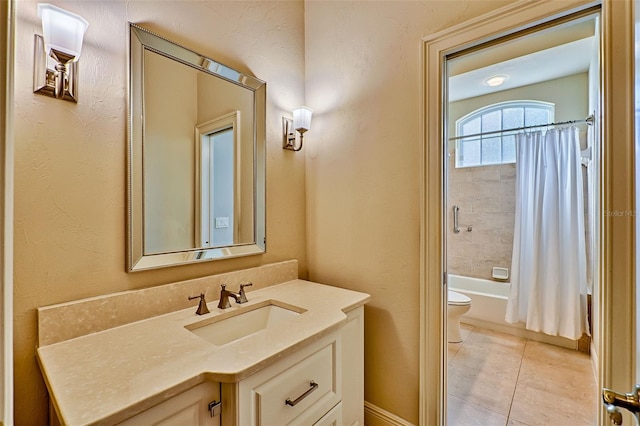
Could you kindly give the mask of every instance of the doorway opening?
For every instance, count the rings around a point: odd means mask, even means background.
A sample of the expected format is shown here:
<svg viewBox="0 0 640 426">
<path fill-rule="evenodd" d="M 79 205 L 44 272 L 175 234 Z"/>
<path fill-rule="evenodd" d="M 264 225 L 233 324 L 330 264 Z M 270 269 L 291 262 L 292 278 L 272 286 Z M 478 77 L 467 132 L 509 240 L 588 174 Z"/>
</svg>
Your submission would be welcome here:
<svg viewBox="0 0 640 426">
<path fill-rule="evenodd" d="M 446 283 L 446 230 L 449 226 L 447 221 L 451 213 L 446 207 L 444 180 L 447 175 L 447 166 L 443 163 L 446 151 L 441 142 L 451 136 L 447 130 L 447 91 L 443 84 L 447 81 L 446 62 L 466 48 L 488 40 L 499 40 L 509 44 L 519 37 L 513 35 L 519 29 L 524 29 L 529 37 L 534 33 L 548 33 L 551 27 L 557 27 L 596 11 L 592 8 L 578 15 L 572 13 L 584 8 L 548 4 L 543 7 L 522 8 L 504 11 L 494 16 L 480 17 L 466 27 L 453 29 L 425 39 L 425 105 L 427 109 L 425 132 L 425 191 L 423 216 L 424 222 L 422 248 L 426 260 L 423 264 L 422 275 L 424 285 L 422 295 L 425 308 L 422 313 L 422 327 L 428 347 L 438 342 L 431 337 L 442 337 L 446 332 L 446 314 L 447 306 L 446 287 L 438 287 L 438 282 Z M 428 419 L 436 420 L 442 425 L 445 421 L 446 386 L 438 390 L 428 384 L 440 374 L 441 383 L 446 381 L 446 356 L 437 359 L 428 349 L 422 357 L 424 402 L 421 413 Z M 605 40 L 612 40 L 612 35 L 611 14 L 605 14 Z M 611 69 L 612 62 L 605 50 L 603 70 Z M 610 117 L 610 108 L 605 104 L 602 116 L 596 111 L 598 117 Z M 609 350 L 607 334 L 603 334 L 605 359 Z M 597 87 L 606 94 L 612 90 L 607 84 L 601 83 Z M 608 134 L 611 130 L 610 123 L 603 120 L 604 126 L 602 134 Z M 602 258 L 602 263 L 605 267 L 611 260 L 606 250 Z M 605 175 L 603 187 L 610 193 L 611 188 Z M 441 342 L 442 354 L 448 349 L 444 337 Z M 605 274 L 602 282 L 609 288 L 610 278 Z M 606 299 L 599 308 L 609 312 Z M 591 161 L 598 165 L 598 153 L 594 153 Z M 597 247 L 610 247 L 610 241 L 604 241 Z M 607 208 L 609 200 L 603 196 L 603 208 Z M 443 207 L 441 212 L 433 211 L 436 204 Z M 557 20 L 550 24 L 553 18 L 564 17 L 562 23 Z M 611 77 L 605 74 L 604 81 L 610 81 Z M 604 368 L 605 383 L 608 368 Z M 609 165 L 611 156 L 605 164 Z"/>
<path fill-rule="evenodd" d="M 445 117 L 443 239 L 447 290 L 443 292 L 448 338 L 446 346 L 447 418 L 448 425 L 467 425 L 471 419 L 488 424 L 594 424 L 597 417 L 597 349 L 592 343 L 598 328 L 598 270 L 599 224 L 600 138 L 593 117 L 599 117 L 599 13 L 594 12 L 552 23 L 447 56 L 445 64 L 447 83 Z M 553 152 L 549 144 L 578 146 L 565 157 Z M 524 152 L 523 144 L 533 145 L 531 138 L 540 137 L 540 151 Z M 551 158 L 558 166 L 552 171 Z M 555 134 L 557 141 L 546 140 Z M 573 189 L 567 197 L 567 186 Z M 562 187 L 553 189 L 552 182 Z"/>
<path fill-rule="evenodd" d="M 597 166 L 601 175 L 598 194 L 601 208 L 598 245 L 599 267 L 597 284 L 600 300 L 592 305 L 598 326 L 593 328 L 597 358 L 598 387 L 623 391 L 632 388 L 636 378 L 637 341 L 635 291 L 636 267 L 635 216 L 623 213 L 635 210 L 635 164 L 635 142 L 634 91 L 628 89 L 634 86 L 634 2 L 603 0 L 595 7 L 600 10 L 600 52 L 601 72 L 599 88 L 601 112 L 596 114 L 596 133 L 600 136 L 601 164 Z M 444 210 L 445 147 L 443 141 L 449 137 L 446 128 L 446 59 L 449 55 L 480 44 L 532 28 L 540 29 L 540 25 L 565 17 L 575 18 L 577 13 L 593 13 L 593 2 L 576 0 L 569 2 L 515 2 L 493 13 L 477 17 L 466 23 L 423 38 L 424 78 L 424 124 L 423 128 L 421 222 L 420 319 L 421 339 L 420 424 L 446 424 L 446 321 L 447 315 L 445 242 L 443 236 L 449 212 Z M 598 404 L 598 424 L 608 422 L 606 411 Z"/>
</svg>

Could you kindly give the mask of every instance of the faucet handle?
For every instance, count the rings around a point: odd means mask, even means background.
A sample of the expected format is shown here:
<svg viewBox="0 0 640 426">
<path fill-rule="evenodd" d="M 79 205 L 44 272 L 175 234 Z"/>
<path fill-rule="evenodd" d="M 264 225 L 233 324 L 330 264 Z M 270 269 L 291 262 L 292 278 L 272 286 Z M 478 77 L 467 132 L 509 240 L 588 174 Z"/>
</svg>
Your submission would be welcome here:
<svg viewBox="0 0 640 426">
<path fill-rule="evenodd" d="M 206 314 L 210 312 L 207 307 L 206 303 L 205 296 L 202 292 L 199 296 L 189 296 L 187 300 L 191 300 L 199 298 L 200 299 L 198 307 L 196 313 L 198 315 L 202 315 Z"/>
<path fill-rule="evenodd" d="M 239 299 L 237 303 L 241 304 L 244 303 L 248 302 L 244 288 L 247 287 L 254 285 L 250 282 L 246 284 L 240 284 Z"/>
</svg>

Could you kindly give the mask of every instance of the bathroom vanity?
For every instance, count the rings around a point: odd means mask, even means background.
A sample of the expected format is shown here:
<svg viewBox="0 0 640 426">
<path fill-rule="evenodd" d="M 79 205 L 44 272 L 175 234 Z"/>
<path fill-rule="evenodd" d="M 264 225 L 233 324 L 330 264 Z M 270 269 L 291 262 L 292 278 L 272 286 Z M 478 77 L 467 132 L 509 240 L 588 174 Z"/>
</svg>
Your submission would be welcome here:
<svg viewBox="0 0 640 426">
<path fill-rule="evenodd" d="M 297 279 L 297 261 L 288 261 L 239 271 L 39 308 L 37 358 L 50 395 L 51 423 L 74 425 L 286 425 L 363 425 L 364 400 L 363 389 L 363 312 L 370 295 Z M 266 83 L 248 73 L 241 72 L 166 39 L 133 23 L 129 25 L 128 173 L 127 270 L 131 272 L 266 253 Z M 249 282 L 254 283 L 245 303 L 239 298 L 228 307 L 224 301 L 231 293 L 221 291 L 222 284 L 234 292 Z"/>
<path fill-rule="evenodd" d="M 192 425 L 276 425 L 293 424 L 344 425 L 363 424 L 363 305 L 370 299 L 367 294 L 296 279 L 247 293 L 249 302 L 223 310 L 216 307 L 217 299 L 207 303 L 210 313 L 196 316 L 196 306 L 38 347 L 37 355 L 51 398 L 53 424 Z M 48 317 L 39 311 L 40 321 Z"/>
</svg>

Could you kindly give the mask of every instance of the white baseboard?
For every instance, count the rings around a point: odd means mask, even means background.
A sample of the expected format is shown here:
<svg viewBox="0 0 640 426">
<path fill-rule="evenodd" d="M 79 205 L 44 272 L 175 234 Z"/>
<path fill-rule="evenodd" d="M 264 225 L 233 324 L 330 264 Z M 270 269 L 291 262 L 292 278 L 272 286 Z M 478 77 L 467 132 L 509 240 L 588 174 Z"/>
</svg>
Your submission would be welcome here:
<svg viewBox="0 0 640 426">
<path fill-rule="evenodd" d="M 398 416 L 372 404 L 366 401 L 364 403 L 364 420 L 365 426 L 414 426 L 413 424 L 403 419 Z"/>
<path fill-rule="evenodd" d="M 541 333 L 525 329 L 523 323 L 513 324 L 509 324 L 505 322 L 500 324 L 476 318 L 463 316 L 460 322 L 483 328 L 523 338 L 562 347 L 569 349 L 576 350 L 578 349 L 578 341 L 558 336 L 551 336 Z"/>
</svg>

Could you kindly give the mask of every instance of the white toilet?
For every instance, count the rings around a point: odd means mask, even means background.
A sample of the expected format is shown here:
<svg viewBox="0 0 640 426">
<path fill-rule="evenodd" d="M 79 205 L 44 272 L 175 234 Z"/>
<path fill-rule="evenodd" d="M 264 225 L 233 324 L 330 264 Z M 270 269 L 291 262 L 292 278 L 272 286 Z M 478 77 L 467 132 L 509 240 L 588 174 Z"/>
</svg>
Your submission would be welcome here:
<svg viewBox="0 0 640 426">
<path fill-rule="evenodd" d="M 448 343 L 458 343 L 462 341 L 460 326 L 460 317 L 470 309 L 471 305 L 471 299 L 465 295 L 448 289 L 447 328 Z"/>
</svg>

